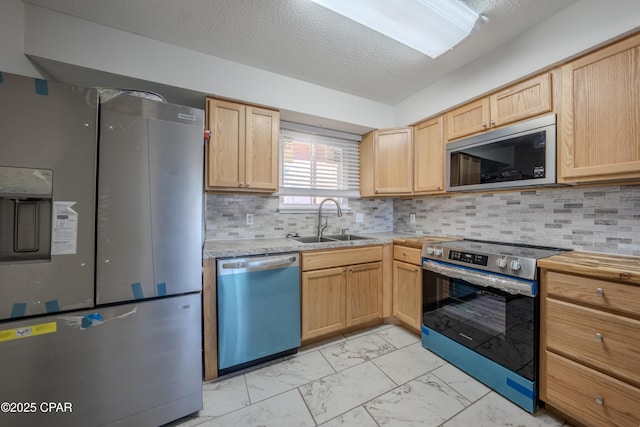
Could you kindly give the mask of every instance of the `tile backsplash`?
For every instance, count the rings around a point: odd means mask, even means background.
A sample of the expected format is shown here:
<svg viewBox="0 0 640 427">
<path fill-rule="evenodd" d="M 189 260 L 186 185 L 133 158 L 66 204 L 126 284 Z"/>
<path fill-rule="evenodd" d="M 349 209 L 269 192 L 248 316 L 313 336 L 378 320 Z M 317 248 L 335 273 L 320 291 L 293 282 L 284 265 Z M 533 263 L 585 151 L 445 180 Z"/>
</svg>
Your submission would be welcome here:
<svg viewBox="0 0 640 427">
<path fill-rule="evenodd" d="M 509 192 L 498 192 L 490 194 L 467 194 L 394 201 L 394 231 L 420 235 L 432 234 L 559 247 L 581 250 L 640 256 L 640 185 L 581 188 L 567 187 L 549 189 Z M 413 212 L 416 216 L 416 223 L 412 224 L 409 219 Z"/>
<path fill-rule="evenodd" d="M 317 235 L 317 213 L 278 213 L 279 201 L 279 196 L 253 196 L 206 194 L 206 238 L 225 240 L 231 239 L 274 238 L 284 237 L 289 233 L 297 233 L 302 236 Z M 343 229 L 348 229 L 348 233 L 385 232 L 393 231 L 393 204 L 391 200 L 355 199 L 349 199 L 349 211 L 344 212 L 342 217 L 337 217 L 336 213 L 327 212 L 328 218 L 328 226 L 323 234 L 338 234 Z M 246 225 L 246 214 L 253 214 L 254 225 Z M 357 223 L 355 217 L 356 212 L 363 214 L 363 223 Z M 324 206 L 331 208 L 331 204 Z"/>
<path fill-rule="evenodd" d="M 351 199 L 349 203 L 350 211 L 339 217 L 329 213 L 327 234 L 339 233 L 341 229 L 348 228 L 350 233 L 394 232 L 420 235 L 431 234 L 560 247 L 582 250 L 640 256 L 640 185 L 595 187 L 565 187 L 548 189 L 501 192 L 486 194 L 471 193 L 403 199 Z M 279 198 L 274 196 L 251 196 L 207 194 L 206 199 L 206 238 L 220 240 L 285 237 L 287 233 L 297 232 L 301 235 L 314 235 L 317 231 L 317 214 L 278 213 Z M 254 225 L 246 225 L 246 213 L 254 214 Z M 356 223 L 355 213 L 364 214 L 364 222 Z M 411 213 L 416 214 L 416 223 L 410 223 Z"/>
</svg>

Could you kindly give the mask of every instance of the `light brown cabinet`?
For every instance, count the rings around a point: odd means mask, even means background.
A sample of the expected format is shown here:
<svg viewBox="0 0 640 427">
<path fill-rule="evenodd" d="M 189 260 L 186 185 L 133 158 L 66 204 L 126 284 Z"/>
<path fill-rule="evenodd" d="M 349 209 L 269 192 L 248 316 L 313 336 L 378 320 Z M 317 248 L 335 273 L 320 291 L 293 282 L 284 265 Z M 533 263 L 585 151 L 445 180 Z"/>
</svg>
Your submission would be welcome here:
<svg viewBox="0 0 640 427">
<path fill-rule="evenodd" d="M 496 92 L 486 97 L 473 101 L 446 113 L 447 131 L 447 137 L 449 141 L 500 127 L 518 121 L 552 111 L 551 77 L 548 72 Z"/>
<path fill-rule="evenodd" d="M 412 190 L 413 170 L 412 129 L 408 128 L 400 128 L 377 130 L 369 133 L 364 136 L 360 146 L 360 192 L 362 197 L 366 197 L 390 195 L 411 194 Z"/>
<path fill-rule="evenodd" d="M 425 121 L 413 126 L 413 194 L 431 194 L 440 193 L 445 191 L 445 159 L 444 126 L 444 116 L 439 116 Z"/>
<path fill-rule="evenodd" d="M 216 191 L 251 192 L 272 193 L 278 191 L 279 115 L 278 111 L 207 97 L 207 126 L 212 132 L 211 139 L 207 145 L 206 166 L 206 189 Z"/>
<path fill-rule="evenodd" d="M 303 252 L 301 257 L 302 263 L 301 285 L 302 311 L 302 343 L 309 342 L 319 338 L 339 333 L 354 327 L 382 322 L 382 246 L 367 246 L 369 247 Z"/>
<path fill-rule="evenodd" d="M 640 178 L 640 33 L 629 38 L 594 52 L 562 66 L 560 72 L 562 86 L 558 124 L 559 182 L 585 182 Z"/>
<path fill-rule="evenodd" d="M 405 325 L 416 332 L 420 331 L 422 315 L 422 282 L 421 249 L 403 247 L 405 246 L 394 245 L 393 278 L 393 315 Z"/>
<path fill-rule="evenodd" d="M 640 286 L 594 277 L 584 274 L 567 273 L 561 265 L 541 269 L 541 366 L 540 397 L 549 406 L 581 423 L 591 426 L 640 426 L 640 353 L 636 350 L 640 344 Z M 597 268 L 599 261 L 614 269 L 615 260 L 589 255 L 590 259 L 584 260 Z M 579 263 L 580 254 L 572 254 Z"/>
<path fill-rule="evenodd" d="M 413 127 L 376 130 L 364 136 L 360 148 L 360 192 L 362 197 L 391 196 L 398 196 L 416 194 L 428 194 L 444 192 L 444 153 L 443 116 L 421 122 Z"/>
</svg>

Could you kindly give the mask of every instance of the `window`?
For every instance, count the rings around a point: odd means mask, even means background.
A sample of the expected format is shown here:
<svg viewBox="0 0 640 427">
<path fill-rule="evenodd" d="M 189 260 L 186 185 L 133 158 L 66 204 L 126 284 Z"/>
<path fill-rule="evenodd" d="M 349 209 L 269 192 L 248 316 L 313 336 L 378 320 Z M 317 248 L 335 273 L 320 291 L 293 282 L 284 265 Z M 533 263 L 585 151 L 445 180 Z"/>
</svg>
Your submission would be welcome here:
<svg viewBox="0 0 640 427">
<path fill-rule="evenodd" d="M 321 128 L 285 122 L 281 122 L 280 179 L 280 210 L 297 211 L 316 210 L 320 202 L 329 197 L 337 198 L 343 208 L 347 207 L 349 197 L 359 197 L 359 146 L 360 136 Z"/>
</svg>

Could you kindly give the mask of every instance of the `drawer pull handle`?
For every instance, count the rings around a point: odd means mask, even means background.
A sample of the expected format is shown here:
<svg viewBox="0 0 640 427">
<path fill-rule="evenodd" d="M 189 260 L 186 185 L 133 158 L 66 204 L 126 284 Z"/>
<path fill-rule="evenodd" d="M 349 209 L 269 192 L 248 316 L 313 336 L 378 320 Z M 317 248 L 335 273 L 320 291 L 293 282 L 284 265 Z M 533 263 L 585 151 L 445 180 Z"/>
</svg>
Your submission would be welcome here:
<svg viewBox="0 0 640 427">
<path fill-rule="evenodd" d="M 603 338 L 601 333 L 596 333 L 595 336 L 596 341 L 600 343 L 601 343 Z"/>
<path fill-rule="evenodd" d="M 601 396 L 597 396 L 595 400 L 597 404 L 602 406 L 604 403 L 603 397 Z"/>
<path fill-rule="evenodd" d="M 597 288 L 596 290 L 596 294 L 599 296 L 603 296 L 604 293 L 602 288 Z"/>
</svg>

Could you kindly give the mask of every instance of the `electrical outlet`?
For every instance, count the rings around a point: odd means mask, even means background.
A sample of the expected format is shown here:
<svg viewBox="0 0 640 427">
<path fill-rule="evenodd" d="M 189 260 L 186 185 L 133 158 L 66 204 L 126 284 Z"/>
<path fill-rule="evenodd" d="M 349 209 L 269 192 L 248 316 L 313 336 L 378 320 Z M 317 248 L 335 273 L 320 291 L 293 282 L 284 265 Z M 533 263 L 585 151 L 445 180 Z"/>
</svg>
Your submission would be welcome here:
<svg viewBox="0 0 640 427">
<path fill-rule="evenodd" d="M 410 216 L 410 223 L 415 224 L 416 222 L 416 215 L 413 213 L 411 213 Z"/>
<path fill-rule="evenodd" d="M 246 214 L 246 225 L 253 225 L 254 223 L 254 215 L 252 214 Z"/>
<path fill-rule="evenodd" d="M 362 213 L 356 213 L 356 222 L 359 223 L 363 223 L 364 221 L 364 214 Z"/>
</svg>

